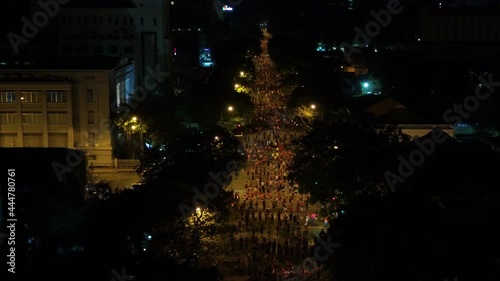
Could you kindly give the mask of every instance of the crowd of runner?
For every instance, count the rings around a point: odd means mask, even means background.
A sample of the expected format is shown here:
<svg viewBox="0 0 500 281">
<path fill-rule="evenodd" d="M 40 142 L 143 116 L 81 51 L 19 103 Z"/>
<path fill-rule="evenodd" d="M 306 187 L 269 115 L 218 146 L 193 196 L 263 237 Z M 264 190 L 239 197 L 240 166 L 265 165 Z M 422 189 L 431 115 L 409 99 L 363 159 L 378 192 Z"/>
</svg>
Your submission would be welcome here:
<svg viewBox="0 0 500 281">
<path fill-rule="evenodd" d="M 237 215 L 239 234 L 233 241 L 233 248 L 240 252 L 232 266 L 238 274 L 252 275 L 257 280 L 280 280 L 298 273 L 293 266 L 310 256 L 309 248 L 313 243 L 309 225 L 323 225 L 323 221 L 318 221 L 318 211 L 317 207 L 309 205 L 308 196 L 298 193 L 298 185 L 288 182 L 288 168 L 293 158 L 292 145 L 291 141 L 299 135 L 291 131 L 280 131 L 277 126 L 272 130 L 261 130 L 253 134 L 245 135 L 243 140 L 248 156 L 248 164 L 243 170 L 239 177 L 244 177 L 244 194 L 237 194 L 237 203 L 234 207 Z"/>
</svg>

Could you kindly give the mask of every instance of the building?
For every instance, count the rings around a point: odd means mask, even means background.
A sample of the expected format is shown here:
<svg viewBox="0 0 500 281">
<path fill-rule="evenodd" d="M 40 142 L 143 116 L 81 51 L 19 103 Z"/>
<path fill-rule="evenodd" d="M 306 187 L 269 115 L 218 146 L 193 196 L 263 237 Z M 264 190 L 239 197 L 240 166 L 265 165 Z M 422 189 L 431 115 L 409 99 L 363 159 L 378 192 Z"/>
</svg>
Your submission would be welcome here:
<svg viewBox="0 0 500 281">
<path fill-rule="evenodd" d="M 169 72 L 173 51 L 169 33 L 169 11 L 170 1 L 160 0 L 133 0 L 127 5 L 108 7 L 103 7 L 88 1 L 84 5 L 77 2 L 72 6 L 62 7 L 57 19 L 57 30 L 59 39 L 58 52 L 64 55 L 103 55 L 132 58 L 136 67 L 136 85 L 131 86 L 145 86 L 144 77 L 152 71 Z"/>
<path fill-rule="evenodd" d="M 447 134 L 453 137 L 455 136 L 453 124 L 446 124 L 445 122 L 441 121 L 436 122 L 424 117 L 391 98 L 380 98 L 382 99 L 372 104 L 366 108 L 366 112 L 367 112 L 373 115 L 377 124 L 394 125 L 401 129 L 402 133 L 406 134 L 415 139 L 416 138 L 424 136 L 430 133 L 433 129 L 438 128 L 442 130 Z"/>
<path fill-rule="evenodd" d="M 482 43 L 496 43 L 500 42 L 500 15 L 497 9 L 424 9 L 421 14 L 421 35 L 420 40 L 423 42 L 459 42 Z"/>
<path fill-rule="evenodd" d="M 0 49 L 3 55 L 30 57 L 51 55 L 56 56 L 109 56 L 133 59 L 136 67 L 136 76 L 131 87 L 144 86 L 148 84 L 143 80 L 153 73 L 170 73 L 173 51 L 170 35 L 170 20 L 169 13 L 170 1 L 162 0 L 132 0 L 128 1 L 114 0 L 101 1 L 95 0 L 73 0 L 58 7 L 58 12 L 49 17 L 48 23 L 37 31 L 36 36 L 14 48 L 5 35 Z M 31 11 L 27 11 L 32 15 L 40 12 L 45 13 L 38 2 L 32 0 Z M 22 36 L 22 28 L 12 29 L 12 33 Z M 13 49 L 20 49 L 15 55 Z M 31 19 L 30 14 L 26 17 Z"/>
<path fill-rule="evenodd" d="M 218 7 L 216 2 L 212 1 L 198 0 L 191 0 L 189 1 L 171 1 L 171 5 L 170 9 L 171 15 L 171 30 L 174 52 L 174 59 L 173 61 L 176 66 L 190 66 L 188 67 L 198 66 L 211 67 L 204 65 L 200 56 L 204 54 L 209 45 L 209 41 L 210 25 L 216 21 L 219 14 L 215 10 L 223 7 Z"/>
<path fill-rule="evenodd" d="M 40 59 L 35 61 L 24 61 L 0 60 L 0 147 L 25 147 L 66 148 L 82 150 L 86 153 L 89 164 L 96 166 L 112 166 L 112 139 L 108 121 L 112 113 L 111 104 L 115 101 L 119 102 L 125 95 L 126 91 L 131 91 L 126 86 L 128 81 L 134 77 L 133 66 L 129 62 L 107 57 L 97 57 L 93 59 L 88 57 L 78 58 L 67 58 L 60 60 L 53 58 Z"/>
<path fill-rule="evenodd" d="M 327 7 L 332 7 L 336 9 L 343 10 L 353 10 L 359 8 L 359 1 L 357 0 L 331 0 L 327 1 Z"/>
</svg>

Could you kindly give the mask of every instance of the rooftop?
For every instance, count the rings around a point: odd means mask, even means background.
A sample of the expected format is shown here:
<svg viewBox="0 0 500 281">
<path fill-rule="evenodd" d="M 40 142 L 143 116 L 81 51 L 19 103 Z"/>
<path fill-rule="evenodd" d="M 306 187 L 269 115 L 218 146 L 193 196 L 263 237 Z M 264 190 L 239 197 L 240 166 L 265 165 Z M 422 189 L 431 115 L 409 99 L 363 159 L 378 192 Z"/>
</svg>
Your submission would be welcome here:
<svg viewBox="0 0 500 281">
<path fill-rule="evenodd" d="M 5 70 L 31 70 L 38 69 L 55 70 L 71 70 L 69 69 L 78 70 L 110 70 L 124 64 L 130 64 L 130 61 L 125 61 L 117 57 L 101 56 L 97 56 L 91 57 L 87 56 L 85 57 L 49 57 L 27 58 L 6 58 L 4 59 L 0 57 L 0 71 Z"/>
</svg>

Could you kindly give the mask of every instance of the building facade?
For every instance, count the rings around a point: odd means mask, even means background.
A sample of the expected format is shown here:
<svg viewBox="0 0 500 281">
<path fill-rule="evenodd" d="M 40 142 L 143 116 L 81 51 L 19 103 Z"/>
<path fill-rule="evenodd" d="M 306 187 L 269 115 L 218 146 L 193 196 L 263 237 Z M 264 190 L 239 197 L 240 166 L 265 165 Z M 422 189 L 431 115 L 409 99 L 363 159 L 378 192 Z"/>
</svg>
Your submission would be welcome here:
<svg viewBox="0 0 500 281">
<path fill-rule="evenodd" d="M 423 9 L 421 15 L 421 42 L 445 42 L 482 43 L 500 43 L 500 14 L 498 9 Z"/>
<path fill-rule="evenodd" d="M 113 164 L 111 135 L 109 124 L 110 117 L 112 113 L 110 103 L 124 95 L 120 86 L 133 76 L 133 72 L 125 72 L 130 66 L 120 66 L 117 60 L 113 59 L 104 64 L 95 62 L 93 68 L 72 69 L 56 67 L 44 67 L 35 63 L 31 65 L 27 62 L 15 64 L 4 62 L 0 69 L 0 147 L 36 147 L 67 148 L 85 151 L 90 165 L 103 166 L 109 166 Z"/>
<path fill-rule="evenodd" d="M 129 5 L 121 7 L 96 7 L 85 3 L 62 7 L 56 19 L 55 29 L 58 34 L 58 43 L 56 47 L 57 53 L 64 56 L 92 56 L 101 55 L 130 58 L 134 60 L 136 71 L 136 76 L 132 87 L 144 86 L 146 76 L 152 72 L 170 73 L 173 53 L 172 43 L 170 38 L 169 11 L 170 1 L 160 0 L 133 0 Z"/>
</svg>

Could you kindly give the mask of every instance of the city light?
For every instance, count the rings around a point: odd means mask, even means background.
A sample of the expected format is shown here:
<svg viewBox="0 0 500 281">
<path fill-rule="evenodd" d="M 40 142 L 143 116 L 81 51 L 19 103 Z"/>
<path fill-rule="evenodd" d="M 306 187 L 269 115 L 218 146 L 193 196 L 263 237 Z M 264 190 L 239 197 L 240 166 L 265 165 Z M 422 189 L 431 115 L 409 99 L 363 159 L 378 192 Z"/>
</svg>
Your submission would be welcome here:
<svg viewBox="0 0 500 281">
<path fill-rule="evenodd" d="M 228 109 L 228 111 L 233 111 L 233 107 L 231 106 L 229 106 Z"/>
<path fill-rule="evenodd" d="M 135 130 L 137 127 L 134 125 L 132 125 L 131 128 L 133 130 Z"/>
<path fill-rule="evenodd" d="M 237 90 L 240 86 L 239 84 L 235 84 L 234 86 Z"/>
<path fill-rule="evenodd" d="M 137 121 L 137 117 L 133 116 L 135 117 L 132 117 L 132 121 L 135 122 Z"/>
<path fill-rule="evenodd" d="M 311 109 L 315 109 L 317 107 L 314 105 L 315 104 L 311 105 Z"/>
<path fill-rule="evenodd" d="M 364 84 L 363 82 L 363 87 L 366 88 L 370 87 L 369 86 L 369 83 L 365 82 Z"/>
</svg>

